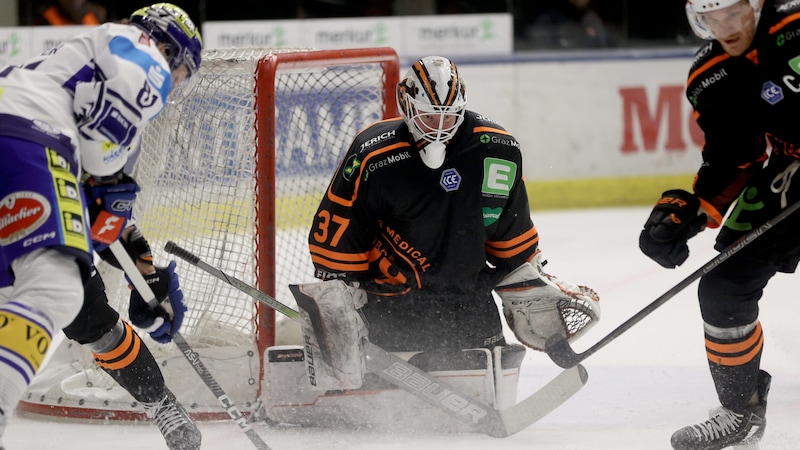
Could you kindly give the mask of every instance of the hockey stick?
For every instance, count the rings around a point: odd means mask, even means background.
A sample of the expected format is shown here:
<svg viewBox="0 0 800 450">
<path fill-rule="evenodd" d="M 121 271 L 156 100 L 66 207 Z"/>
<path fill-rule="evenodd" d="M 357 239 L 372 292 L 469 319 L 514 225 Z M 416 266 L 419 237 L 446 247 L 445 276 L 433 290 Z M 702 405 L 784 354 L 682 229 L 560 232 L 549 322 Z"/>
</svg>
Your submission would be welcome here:
<svg viewBox="0 0 800 450">
<path fill-rule="evenodd" d="M 579 365 L 564 371 L 545 386 L 524 400 L 511 407 L 501 410 L 488 406 L 441 380 L 437 379 L 400 358 L 365 340 L 365 348 L 368 370 L 401 389 L 471 426 L 477 431 L 495 437 L 507 437 L 520 431 L 555 409 L 585 385 L 588 375 L 584 368 Z M 170 241 L 165 246 L 165 252 L 173 254 L 225 282 L 295 321 L 300 321 L 300 313 L 241 280 L 227 274 L 203 261 L 199 257 Z"/>
<path fill-rule="evenodd" d="M 187 360 L 231 418 L 246 435 L 258 450 L 270 450 L 270 448 L 252 428 L 246 418 L 227 395 L 202 362 L 198 353 L 194 351 L 185 339 L 178 331 L 171 335 L 173 340 Z M 155 308 L 159 303 L 146 281 L 122 245 L 120 241 L 116 240 L 108 246 L 117 260 L 139 293 L 151 308 Z"/>
<path fill-rule="evenodd" d="M 559 366 L 563 368 L 573 367 L 593 354 L 624 333 L 644 318 L 676 295 L 695 281 L 712 270 L 794 212 L 800 208 L 800 200 L 786 208 L 770 220 L 743 236 L 704 265 L 695 271 L 620 325 L 606 336 L 583 352 L 576 353 L 565 337 L 559 334 L 553 335 L 546 341 L 545 349 L 550 358 Z"/>
</svg>

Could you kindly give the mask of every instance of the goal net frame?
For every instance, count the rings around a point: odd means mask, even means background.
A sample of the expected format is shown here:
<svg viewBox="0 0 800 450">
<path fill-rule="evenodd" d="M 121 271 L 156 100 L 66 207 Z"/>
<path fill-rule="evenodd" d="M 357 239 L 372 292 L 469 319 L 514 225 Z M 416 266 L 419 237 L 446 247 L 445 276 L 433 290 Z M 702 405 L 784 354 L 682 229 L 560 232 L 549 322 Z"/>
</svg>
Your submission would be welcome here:
<svg viewBox="0 0 800 450">
<path fill-rule="evenodd" d="M 134 212 L 145 237 L 150 241 L 156 264 L 161 265 L 174 258 L 162 251 L 167 240 L 172 240 L 285 303 L 293 304 L 286 284 L 313 281 L 313 267 L 307 254 L 306 240 L 314 211 L 335 169 L 355 135 L 372 122 L 398 116 L 394 90 L 401 74 L 397 52 L 387 47 L 334 50 L 296 49 L 206 49 L 194 89 L 185 100 L 169 104 L 158 118 L 146 127 L 136 166 L 128 168 L 142 188 Z M 264 373 L 263 360 L 267 347 L 283 343 L 276 326 L 282 323 L 273 310 L 197 274 L 199 270 L 178 261 L 178 272 L 188 308 L 181 332 L 226 393 L 243 413 L 249 414 L 260 398 Z M 55 347 L 16 408 L 21 413 L 82 420 L 145 420 L 144 412 L 133 398 L 97 367 L 88 349 L 64 338 Z M 217 420 L 229 418 L 174 344 L 160 345 L 138 331 L 162 369 L 167 384 L 195 420 Z M 120 272 L 97 260 L 97 267 L 105 282 L 110 303 L 127 321 L 128 285 Z M 187 198 L 193 209 L 165 203 L 193 188 L 213 190 L 213 200 Z M 282 221 L 289 222 L 297 248 L 302 240 L 302 249 L 280 249 Z M 300 193 L 279 192 L 290 176 L 315 187 Z M 232 94 L 212 83 L 218 78 L 244 83 Z M 300 176 L 282 173 L 295 164 L 316 169 Z M 239 261 L 220 248 L 236 244 L 244 248 Z M 201 173 L 210 163 L 206 150 L 226 166 Z M 216 315 L 235 310 L 238 317 L 229 323 Z M 193 240 L 188 229 L 211 225 Z M 281 217 L 297 209 L 303 216 L 285 220 Z M 224 189 L 243 180 L 247 183 L 228 192 Z M 200 161 L 191 160 L 203 152 Z M 323 143 L 323 135 L 333 138 Z M 251 154 L 238 160 L 242 152 Z"/>
</svg>

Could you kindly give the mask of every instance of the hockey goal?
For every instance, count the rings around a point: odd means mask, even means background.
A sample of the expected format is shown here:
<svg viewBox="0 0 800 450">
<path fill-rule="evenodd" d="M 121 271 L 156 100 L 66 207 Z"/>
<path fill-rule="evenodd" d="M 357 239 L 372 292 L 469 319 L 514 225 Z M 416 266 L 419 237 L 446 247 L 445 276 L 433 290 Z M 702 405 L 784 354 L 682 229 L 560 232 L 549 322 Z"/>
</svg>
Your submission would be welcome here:
<svg viewBox="0 0 800 450">
<path fill-rule="evenodd" d="M 313 280 L 313 269 L 307 249 L 307 230 L 331 176 L 354 136 L 372 122 L 396 116 L 395 88 L 400 72 L 397 54 L 390 47 L 328 51 L 304 49 L 223 49 L 207 51 L 190 97 L 169 106 L 146 130 L 133 175 L 142 187 L 135 206 L 137 220 L 153 249 L 156 262 L 163 265 L 172 258 L 162 250 L 170 239 L 226 272 L 259 288 L 287 304 L 294 305 L 287 284 Z M 243 294 L 189 264 L 178 262 L 178 271 L 189 310 L 180 331 L 227 394 L 244 413 L 257 401 L 264 372 L 261 359 L 267 346 L 286 342 L 276 331 L 276 314 Z M 95 365 L 91 354 L 81 346 L 65 339 L 59 344 L 18 405 L 21 412 L 82 419 L 140 420 L 145 417 L 131 396 Z M 173 343 L 161 346 L 140 333 L 160 364 L 167 383 L 193 417 L 202 421 L 228 417 Z M 127 318 L 128 287 L 120 272 L 99 262 L 111 303 Z"/>
</svg>

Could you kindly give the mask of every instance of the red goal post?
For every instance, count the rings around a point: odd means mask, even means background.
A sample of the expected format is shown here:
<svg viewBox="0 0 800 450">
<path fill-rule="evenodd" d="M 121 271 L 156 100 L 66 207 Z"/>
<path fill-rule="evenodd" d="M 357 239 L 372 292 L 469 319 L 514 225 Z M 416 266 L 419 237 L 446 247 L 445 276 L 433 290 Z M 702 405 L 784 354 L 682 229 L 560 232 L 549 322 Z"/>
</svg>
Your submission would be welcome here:
<svg viewBox="0 0 800 450">
<path fill-rule="evenodd" d="M 135 207 L 136 221 L 151 244 L 157 264 L 165 265 L 172 257 L 163 251 L 164 244 L 171 240 L 228 273 L 289 304 L 294 304 L 287 284 L 313 281 L 313 269 L 307 249 L 307 235 L 314 213 L 332 175 L 355 135 L 372 122 L 396 116 L 395 88 L 400 76 L 399 58 L 391 47 L 336 50 L 286 49 L 218 49 L 205 51 L 202 65 L 188 97 L 167 107 L 146 130 L 133 174 L 141 188 Z M 188 308 L 181 331 L 225 392 L 246 414 L 259 397 L 264 374 L 262 358 L 267 347 L 281 342 L 274 312 L 195 267 L 179 262 L 177 269 Z M 136 420 L 146 417 L 133 398 L 97 367 L 88 349 L 64 339 L 54 350 L 17 407 L 20 412 L 77 419 Z M 215 420 L 229 417 L 173 344 L 161 345 L 140 333 L 162 368 L 167 384 L 196 420 Z M 97 266 L 104 278 L 110 303 L 127 319 L 128 287 L 120 272 L 100 262 Z"/>
</svg>

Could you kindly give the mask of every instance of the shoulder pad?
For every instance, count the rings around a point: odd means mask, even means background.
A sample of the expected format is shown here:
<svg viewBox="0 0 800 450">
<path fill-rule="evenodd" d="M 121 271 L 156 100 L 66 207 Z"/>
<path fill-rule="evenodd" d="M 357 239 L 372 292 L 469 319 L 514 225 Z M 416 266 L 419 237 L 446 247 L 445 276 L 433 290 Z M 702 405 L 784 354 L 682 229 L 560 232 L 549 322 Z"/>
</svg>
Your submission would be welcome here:
<svg viewBox="0 0 800 450">
<path fill-rule="evenodd" d="M 506 131 L 505 128 L 492 118 L 472 111 L 467 110 L 465 113 L 465 121 L 462 127 L 474 128 L 476 126 L 486 126 L 497 129 L 501 130 Z"/>
<path fill-rule="evenodd" d="M 361 154 L 370 152 L 386 146 L 398 141 L 398 139 L 402 133 L 403 123 L 402 119 L 397 118 L 379 122 L 376 123 L 364 130 L 355 138 L 353 147 L 357 148 L 357 153 Z"/>
<path fill-rule="evenodd" d="M 708 41 L 695 52 L 691 71 L 694 72 L 695 69 L 714 57 L 725 54 L 724 48 L 715 40 L 713 41 Z"/>
<path fill-rule="evenodd" d="M 491 126 L 499 127 L 499 125 L 496 121 L 489 117 L 481 114 L 472 114 L 476 122 L 483 123 L 487 123 L 493 125 Z M 469 112 L 465 113 L 469 116 Z"/>
<path fill-rule="evenodd" d="M 781 14 L 789 14 L 794 13 L 800 11 L 800 0 L 774 0 L 774 5 L 777 12 Z"/>
</svg>

